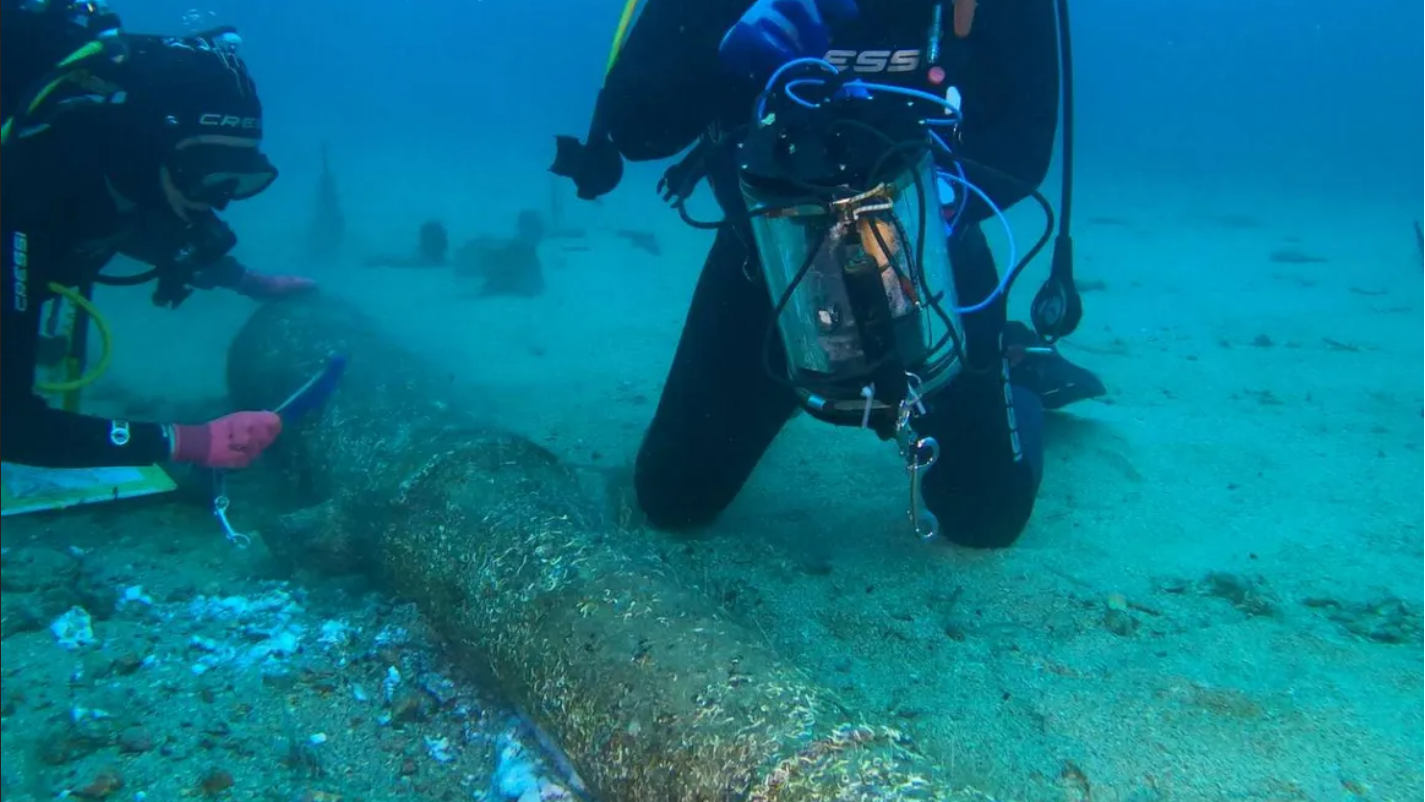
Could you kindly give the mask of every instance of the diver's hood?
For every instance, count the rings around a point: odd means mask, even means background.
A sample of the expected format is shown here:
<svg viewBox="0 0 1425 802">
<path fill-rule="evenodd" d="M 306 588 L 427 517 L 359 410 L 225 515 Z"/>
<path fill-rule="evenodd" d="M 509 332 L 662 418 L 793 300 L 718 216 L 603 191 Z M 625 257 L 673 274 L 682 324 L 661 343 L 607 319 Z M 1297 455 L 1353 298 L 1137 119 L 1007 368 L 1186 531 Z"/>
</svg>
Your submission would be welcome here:
<svg viewBox="0 0 1425 802">
<path fill-rule="evenodd" d="M 252 197 L 267 188 L 277 177 L 276 169 L 260 149 L 264 110 L 245 62 L 231 49 L 212 39 L 126 34 L 123 41 L 128 53 L 114 75 L 125 94 L 118 145 L 123 151 L 121 162 L 127 166 L 114 178 L 120 191 L 141 205 L 162 196 L 154 178 L 160 166 L 167 167 L 175 184 L 185 197 L 221 208 L 228 202 Z"/>
<path fill-rule="evenodd" d="M 255 140 L 261 140 L 263 111 L 256 87 L 245 62 L 232 50 L 208 39 L 126 34 L 123 39 L 127 52 L 119 77 L 127 95 L 125 101 L 130 125 L 173 142 L 189 137 L 218 134 Z"/>
</svg>

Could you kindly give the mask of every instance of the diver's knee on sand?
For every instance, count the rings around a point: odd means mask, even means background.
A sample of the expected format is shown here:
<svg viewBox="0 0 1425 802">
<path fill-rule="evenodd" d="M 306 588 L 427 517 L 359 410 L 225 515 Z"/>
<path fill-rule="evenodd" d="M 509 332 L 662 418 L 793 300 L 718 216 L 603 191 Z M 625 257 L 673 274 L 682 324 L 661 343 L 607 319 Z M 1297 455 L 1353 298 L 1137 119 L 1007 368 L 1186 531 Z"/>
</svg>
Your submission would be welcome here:
<svg viewBox="0 0 1425 802">
<path fill-rule="evenodd" d="M 1042 477 L 1044 412 L 1042 402 L 1033 392 L 1011 384 L 1014 412 L 1015 433 L 1018 441 L 1017 453 L 991 454 L 977 450 L 974 443 L 964 443 L 959 455 L 960 462 L 954 462 L 956 449 L 946 449 L 942 461 L 926 475 L 924 490 L 926 507 L 938 518 L 941 536 L 954 543 L 975 548 L 1005 548 L 1016 542 L 1031 517 Z"/>
<path fill-rule="evenodd" d="M 715 481 L 709 466 L 690 462 L 650 444 L 649 438 L 645 438 L 637 456 L 634 468 L 634 491 L 640 509 L 652 527 L 667 531 L 687 530 L 709 525 L 730 504 L 741 486 L 740 482 L 730 488 L 723 482 Z"/>
</svg>

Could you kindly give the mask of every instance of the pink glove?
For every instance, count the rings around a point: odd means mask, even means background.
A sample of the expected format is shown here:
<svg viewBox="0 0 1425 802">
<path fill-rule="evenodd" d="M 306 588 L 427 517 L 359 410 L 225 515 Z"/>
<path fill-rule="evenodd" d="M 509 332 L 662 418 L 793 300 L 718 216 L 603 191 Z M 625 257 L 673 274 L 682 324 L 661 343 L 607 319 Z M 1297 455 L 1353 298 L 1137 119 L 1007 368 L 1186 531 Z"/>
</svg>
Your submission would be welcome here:
<svg viewBox="0 0 1425 802">
<path fill-rule="evenodd" d="M 279 275 L 269 275 L 247 270 L 238 284 L 237 292 L 245 296 L 257 299 L 275 299 L 313 290 L 317 288 L 317 283 L 311 279 L 303 277 Z"/>
<path fill-rule="evenodd" d="M 266 411 L 244 411 L 230 414 L 203 425 L 173 425 L 172 461 L 194 463 L 205 467 L 231 469 L 248 467 L 276 438 L 282 430 L 282 419 L 275 413 Z"/>
</svg>

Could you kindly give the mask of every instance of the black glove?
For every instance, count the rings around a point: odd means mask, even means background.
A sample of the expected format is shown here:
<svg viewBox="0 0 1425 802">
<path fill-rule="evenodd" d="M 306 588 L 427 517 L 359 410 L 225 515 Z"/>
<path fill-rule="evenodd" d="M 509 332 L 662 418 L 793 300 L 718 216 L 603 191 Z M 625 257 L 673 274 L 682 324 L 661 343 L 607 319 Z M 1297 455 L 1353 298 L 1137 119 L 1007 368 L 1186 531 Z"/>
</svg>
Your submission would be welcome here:
<svg viewBox="0 0 1425 802">
<path fill-rule="evenodd" d="M 184 232 L 185 245 L 169 259 L 156 265 L 158 282 L 152 299 L 155 306 L 176 308 L 191 295 L 195 277 L 200 270 L 210 266 L 227 256 L 237 242 L 237 237 L 229 226 L 214 214 L 209 214 L 188 226 Z"/>
</svg>

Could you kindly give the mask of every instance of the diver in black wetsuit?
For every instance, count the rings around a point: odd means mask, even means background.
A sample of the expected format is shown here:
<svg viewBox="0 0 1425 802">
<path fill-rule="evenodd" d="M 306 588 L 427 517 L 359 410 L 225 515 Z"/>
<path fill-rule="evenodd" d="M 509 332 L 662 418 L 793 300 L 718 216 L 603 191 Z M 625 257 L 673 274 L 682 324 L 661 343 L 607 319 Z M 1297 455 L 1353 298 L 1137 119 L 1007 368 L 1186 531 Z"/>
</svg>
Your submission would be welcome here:
<svg viewBox="0 0 1425 802">
<path fill-rule="evenodd" d="M 226 286 L 260 298 L 311 288 L 310 280 L 258 275 L 227 255 L 237 239 L 215 212 L 267 189 L 277 172 L 260 149 L 262 108 L 246 67 L 233 49 L 237 41 L 231 30 L 184 38 L 124 34 L 100 2 L 5 0 L 1 49 L 4 60 L 3 207 L 0 211 L 5 276 L 0 306 L 5 370 L 0 377 L 0 443 L 5 461 L 51 467 L 146 465 L 170 460 L 224 468 L 245 467 L 277 436 L 281 423 L 271 412 L 238 412 L 201 425 L 143 423 L 95 418 L 49 407 L 35 391 L 36 367 L 42 356 L 41 307 L 58 294 L 84 298 L 95 283 L 131 284 L 157 279 L 156 304 L 177 306 L 194 287 Z M 99 273 L 116 253 L 126 253 L 154 266 L 136 278 L 106 280 Z"/>
<path fill-rule="evenodd" d="M 562 136 L 553 172 L 574 178 L 581 197 L 592 198 L 611 190 L 622 176 L 622 160 L 666 159 L 697 143 L 690 156 L 667 173 L 661 189 L 677 204 L 706 176 L 726 216 L 700 278 L 660 403 L 636 459 L 636 496 L 652 524 L 668 529 L 706 524 L 730 503 L 800 401 L 781 379 L 787 360 L 763 361 L 764 337 L 775 310 L 757 269 L 759 258 L 739 182 L 737 148 L 746 137 L 753 104 L 775 68 L 795 57 L 823 58 L 854 77 L 946 95 L 951 85 L 959 90 L 961 120 L 954 148 L 963 159 L 965 177 L 1003 209 L 1033 193 L 1050 168 L 1060 102 L 1060 41 L 1054 0 L 959 0 L 954 5 L 936 0 L 649 0 L 606 78 L 586 143 Z M 963 316 L 963 370 L 926 401 L 928 412 L 915 421 L 916 432 L 937 439 L 942 457 L 923 476 L 924 505 L 939 519 L 940 532 L 957 543 L 985 547 L 1007 546 L 1018 537 L 1031 514 L 1043 470 L 1042 411 L 1105 392 L 1094 375 L 1068 362 L 1024 324 L 1007 322 L 1004 297 Z M 949 250 L 955 293 L 960 299 L 989 298 L 1000 279 L 980 224 L 993 214 L 989 205 L 972 195 L 957 213 Z M 1055 277 L 1037 300 L 1036 321 L 1052 338 L 1070 333 L 1078 318 L 1064 230 L 1056 246 Z"/>
</svg>

